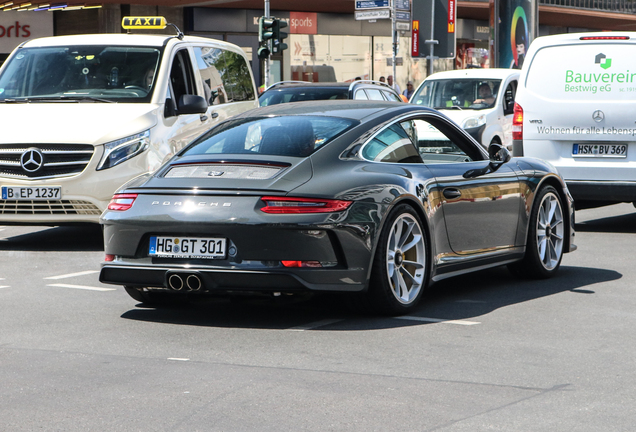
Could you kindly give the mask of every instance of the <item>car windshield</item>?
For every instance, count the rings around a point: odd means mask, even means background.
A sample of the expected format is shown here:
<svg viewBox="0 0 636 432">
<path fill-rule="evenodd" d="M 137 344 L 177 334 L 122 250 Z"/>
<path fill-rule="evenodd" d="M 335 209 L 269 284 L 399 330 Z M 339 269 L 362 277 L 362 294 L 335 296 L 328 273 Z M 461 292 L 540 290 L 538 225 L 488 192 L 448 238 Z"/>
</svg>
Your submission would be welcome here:
<svg viewBox="0 0 636 432">
<path fill-rule="evenodd" d="M 261 106 L 266 106 L 290 102 L 302 101 L 323 100 L 348 99 L 349 87 L 333 88 L 316 88 L 294 87 L 283 89 L 273 89 L 266 92 L 258 98 Z"/>
<path fill-rule="evenodd" d="M 283 116 L 279 117 L 255 118 L 230 121 L 204 135 L 191 144 L 181 155 L 221 154 L 252 154 L 275 155 L 298 157 L 306 157 L 354 125 L 354 121 L 347 119 L 317 116 Z"/>
<path fill-rule="evenodd" d="M 117 46 L 85 45 L 80 46 L 65 46 L 30 48 L 22 48 L 8 61 L 0 78 L 0 102 L 85 100 L 111 102 L 148 102 L 151 96 L 161 53 L 161 49 L 149 47 L 123 47 Z"/>
<path fill-rule="evenodd" d="M 495 102 L 501 81 L 496 79 L 445 79 L 443 80 L 428 80 L 418 89 L 411 99 L 411 103 L 425 106 L 437 109 L 469 109 L 476 110 L 492 108 Z"/>
</svg>

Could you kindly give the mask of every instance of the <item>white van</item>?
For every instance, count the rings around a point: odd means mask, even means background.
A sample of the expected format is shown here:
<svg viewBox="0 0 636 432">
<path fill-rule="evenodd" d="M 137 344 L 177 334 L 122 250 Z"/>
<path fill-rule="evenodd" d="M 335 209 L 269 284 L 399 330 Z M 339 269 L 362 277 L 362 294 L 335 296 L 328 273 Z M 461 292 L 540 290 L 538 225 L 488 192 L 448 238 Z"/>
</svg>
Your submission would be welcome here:
<svg viewBox="0 0 636 432">
<path fill-rule="evenodd" d="M 11 54 L 0 70 L 0 217 L 0 224 L 30 224 L 53 225 L 99 222 L 99 217 L 118 187 L 135 176 L 154 170 L 194 138 L 230 116 L 258 107 L 257 93 L 245 53 L 235 45 L 205 38 L 183 36 L 180 32 L 178 36 L 156 35 L 105 34 L 51 37 L 32 40 L 21 45 Z"/>
<path fill-rule="evenodd" d="M 485 147 L 494 142 L 512 149 L 512 121 L 515 95 L 519 74 L 519 70 L 509 69 L 468 69 L 434 73 L 423 81 L 410 99 L 410 103 L 426 106 L 440 110 L 466 131 Z"/>
<path fill-rule="evenodd" d="M 634 114 L 634 101 L 636 97 L 636 55 L 636 33 L 620 32 L 601 32 L 557 35 L 537 38 L 532 42 L 523 65 L 515 105 L 513 155 L 542 158 L 552 163 L 564 178 L 578 208 L 592 207 L 620 202 L 636 202 L 636 118 Z"/>
</svg>

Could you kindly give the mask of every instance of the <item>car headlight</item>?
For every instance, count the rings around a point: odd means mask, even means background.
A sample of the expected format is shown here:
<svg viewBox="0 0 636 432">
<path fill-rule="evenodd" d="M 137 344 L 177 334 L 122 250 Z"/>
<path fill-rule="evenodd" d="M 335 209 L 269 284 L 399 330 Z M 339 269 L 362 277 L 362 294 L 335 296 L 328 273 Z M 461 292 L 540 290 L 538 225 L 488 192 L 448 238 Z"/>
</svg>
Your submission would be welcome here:
<svg viewBox="0 0 636 432">
<path fill-rule="evenodd" d="M 468 118 L 463 121 L 462 128 L 466 129 L 479 127 L 485 124 L 486 124 L 486 117 L 485 115 L 481 115 L 477 117 L 472 117 Z"/>
<path fill-rule="evenodd" d="M 100 162 L 96 170 L 101 170 L 113 167 L 143 152 L 149 147 L 150 139 L 150 130 L 149 130 L 124 138 L 104 144 L 104 153 Z"/>
</svg>

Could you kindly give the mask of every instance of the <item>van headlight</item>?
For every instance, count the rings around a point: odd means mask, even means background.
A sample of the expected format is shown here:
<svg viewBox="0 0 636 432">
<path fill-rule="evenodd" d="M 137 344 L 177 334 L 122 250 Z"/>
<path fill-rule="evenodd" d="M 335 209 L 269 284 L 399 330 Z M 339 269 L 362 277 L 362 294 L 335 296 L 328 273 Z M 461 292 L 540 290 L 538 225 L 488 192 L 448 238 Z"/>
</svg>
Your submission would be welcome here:
<svg viewBox="0 0 636 432">
<path fill-rule="evenodd" d="M 486 124 L 486 116 L 482 114 L 482 115 L 475 117 L 471 117 L 464 120 L 462 124 L 462 128 L 466 129 L 479 127 L 485 124 Z"/>
<path fill-rule="evenodd" d="M 113 167 L 143 152 L 149 147 L 150 139 L 150 129 L 144 132 L 104 144 L 104 153 L 100 162 L 96 170 L 101 170 Z"/>
</svg>

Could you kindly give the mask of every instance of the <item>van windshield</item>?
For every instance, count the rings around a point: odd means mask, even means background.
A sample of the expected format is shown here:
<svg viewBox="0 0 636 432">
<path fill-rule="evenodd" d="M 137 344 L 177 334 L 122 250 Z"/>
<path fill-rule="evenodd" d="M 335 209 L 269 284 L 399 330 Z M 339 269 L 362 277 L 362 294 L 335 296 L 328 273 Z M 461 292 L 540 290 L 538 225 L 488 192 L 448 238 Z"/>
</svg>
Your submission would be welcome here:
<svg viewBox="0 0 636 432">
<path fill-rule="evenodd" d="M 413 96 L 410 103 L 421 105 L 437 109 L 466 109 L 477 110 L 491 108 L 494 106 L 501 81 L 497 79 L 445 79 L 443 80 L 428 80 L 421 86 Z"/>
<path fill-rule="evenodd" d="M 149 102 L 155 85 L 155 78 L 161 56 L 161 50 L 153 47 L 131 47 L 88 45 L 26 48 L 21 49 L 8 61 L 0 78 L 0 102 L 44 102 L 74 100 L 113 102 Z"/>
</svg>

